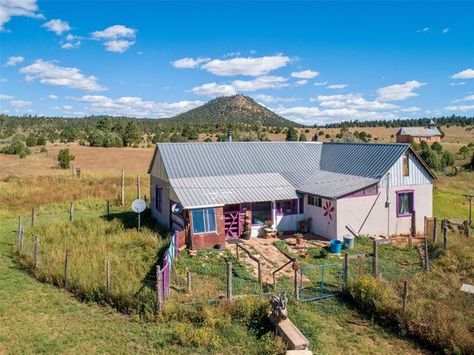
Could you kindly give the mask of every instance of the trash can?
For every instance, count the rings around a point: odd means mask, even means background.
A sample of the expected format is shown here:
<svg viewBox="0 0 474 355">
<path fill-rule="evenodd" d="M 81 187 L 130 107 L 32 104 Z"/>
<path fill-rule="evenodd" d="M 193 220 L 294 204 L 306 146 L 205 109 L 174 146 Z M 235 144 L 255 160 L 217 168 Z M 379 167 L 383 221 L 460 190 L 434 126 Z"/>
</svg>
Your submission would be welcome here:
<svg viewBox="0 0 474 355">
<path fill-rule="evenodd" d="M 333 253 L 337 254 L 341 253 L 342 247 L 342 243 L 340 240 L 334 239 L 332 240 L 330 240 L 329 249 L 331 253 Z"/>
<path fill-rule="evenodd" d="M 343 245 L 344 249 L 348 249 L 351 250 L 354 248 L 354 244 L 355 238 L 353 235 L 345 235 L 343 238 Z"/>
</svg>

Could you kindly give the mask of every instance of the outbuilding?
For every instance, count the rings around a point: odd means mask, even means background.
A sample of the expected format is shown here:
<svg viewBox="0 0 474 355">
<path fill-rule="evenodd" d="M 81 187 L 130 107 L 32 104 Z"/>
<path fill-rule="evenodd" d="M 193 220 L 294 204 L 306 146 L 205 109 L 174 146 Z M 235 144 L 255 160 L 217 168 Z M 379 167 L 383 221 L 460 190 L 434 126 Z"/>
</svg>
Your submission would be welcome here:
<svg viewBox="0 0 474 355">
<path fill-rule="evenodd" d="M 285 232 L 297 231 L 301 221 L 309 221 L 309 231 L 328 239 L 342 239 L 348 232 L 348 227 L 360 234 L 389 236 L 410 233 L 413 222 L 417 232 L 423 233 L 424 217 L 432 217 L 432 193 L 435 176 L 408 144 L 289 142 L 219 142 L 215 143 L 157 143 L 149 170 L 151 190 L 151 209 L 153 217 L 173 230 L 186 231 L 186 243 L 190 249 L 209 248 L 225 243 L 229 239 L 241 237 L 244 232 L 253 237 L 261 235 L 266 226 Z"/>
</svg>

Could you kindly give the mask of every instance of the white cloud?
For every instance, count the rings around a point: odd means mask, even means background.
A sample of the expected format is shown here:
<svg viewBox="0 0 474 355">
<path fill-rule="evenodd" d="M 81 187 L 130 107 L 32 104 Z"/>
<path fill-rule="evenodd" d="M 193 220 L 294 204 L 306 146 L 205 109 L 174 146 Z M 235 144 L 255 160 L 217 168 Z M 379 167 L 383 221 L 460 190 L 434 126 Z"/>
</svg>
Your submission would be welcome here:
<svg viewBox="0 0 474 355">
<path fill-rule="evenodd" d="M 34 63 L 28 66 L 21 68 L 20 72 L 25 75 L 26 81 L 38 81 L 43 84 L 61 86 L 88 91 L 99 91 L 106 90 L 100 85 L 99 85 L 95 76 L 84 76 L 78 68 L 72 67 L 62 67 L 51 61 L 45 61 L 41 59 L 37 59 Z"/>
<path fill-rule="evenodd" d="M 259 94 L 253 96 L 255 99 L 266 104 L 271 103 L 272 103 L 293 102 L 298 100 L 297 98 L 293 97 L 277 97 L 270 95 L 263 94 Z"/>
<path fill-rule="evenodd" d="M 125 26 L 121 25 L 113 25 L 101 31 L 96 31 L 92 33 L 92 38 L 103 41 L 103 43 L 107 51 L 118 53 L 123 53 L 131 46 L 135 43 L 136 29 L 129 28 Z"/>
<path fill-rule="evenodd" d="M 105 46 L 107 51 L 118 53 L 122 53 L 126 51 L 129 47 L 135 43 L 134 41 L 124 40 L 112 40 L 104 43 Z"/>
<path fill-rule="evenodd" d="M 179 59 L 170 63 L 176 68 L 184 69 L 185 68 L 189 69 L 191 68 L 195 68 L 201 64 L 201 63 L 206 62 L 210 60 L 210 58 L 200 57 L 195 59 L 193 58 L 187 57 L 185 58 Z"/>
<path fill-rule="evenodd" d="M 224 60 L 216 59 L 212 60 L 201 66 L 201 68 L 215 75 L 222 76 L 234 76 L 238 75 L 259 76 L 268 74 L 271 71 L 284 67 L 289 63 L 290 59 L 289 57 L 279 54 L 274 56 L 252 57 L 238 57 Z"/>
<path fill-rule="evenodd" d="M 5 30 L 4 25 L 11 20 L 12 17 L 17 16 L 23 16 L 41 19 L 45 17 L 42 14 L 38 13 L 38 7 L 35 0 L 0 0 L 0 31 Z"/>
<path fill-rule="evenodd" d="M 18 63 L 22 63 L 24 61 L 24 57 L 20 56 L 10 56 L 8 60 L 4 66 L 14 66 L 18 64 Z"/>
<path fill-rule="evenodd" d="M 139 97 L 133 97 L 127 96 L 114 99 L 106 96 L 98 95 L 86 95 L 79 98 L 75 98 L 75 100 L 88 104 L 87 109 L 95 113 L 101 113 L 115 115 L 123 115 L 135 117 L 169 117 L 191 109 L 203 104 L 201 101 L 186 101 L 186 100 L 170 103 L 164 103 L 148 100 L 144 100 Z"/>
<path fill-rule="evenodd" d="M 459 112 L 459 111 L 463 112 L 468 111 L 474 111 L 474 105 L 462 105 L 458 106 L 449 106 L 445 107 L 445 110 L 448 111 L 455 111 Z"/>
<path fill-rule="evenodd" d="M 408 107 L 400 109 L 399 111 L 409 113 L 419 112 L 422 110 L 418 107 L 414 106 L 410 107 Z"/>
<path fill-rule="evenodd" d="M 414 91 L 419 88 L 427 84 L 419 82 L 415 80 L 405 82 L 404 84 L 397 84 L 384 87 L 378 89 L 377 92 L 378 96 L 377 101 L 398 101 L 407 99 L 411 97 L 418 96 L 418 94 Z"/>
<path fill-rule="evenodd" d="M 235 95 L 237 92 L 233 86 L 226 84 L 217 84 L 215 81 L 210 83 L 206 83 L 200 86 L 195 87 L 191 89 L 191 92 L 198 95 L 214 97 L 215 96 L 226 96 Z"/>
<path fill-rule="evenodd" d="M 52 31 L 53 32 L 57 35 L 62 35 L 62 34 L 71 30 L 71 28 L 68 22 L 67 21 L 63 21 L 59 19 L 53 19 L 43 24 L 42 27 L 45 27 L 48 31 Z"/>
<path fill-rule="evenodd" d="M 292 72 L 291 75 L 292 77 L 300 79 L 311 79 L 317 77 L 319 74 L 319 72 L 311 70 L 302 70 L 304 71 Z"/>
<path fill-rule="evenodd" d="M 425 27 L 420 29 L 416 32 L 427 32 L 431 29 L 429 27 Z"/>
<path fill-rule="evenodd" d="M 456 100 L 452 101 L 455 103 L 469 101 L 474 101 L 474 94 L 470 95 L 469 95 L 461 99 Z"/>
<path fill-rule="evenodd" d="M 455 74 L 450 77 L 453 79 L 473 79 L 474 77 L 474 69 L 469 69 L 471 68 L 464 70 Z"/>
<path fill-rule="evenodd" d="M 308 82 L 308 80 L 304 79 L 296 81 L 296 85 L 299 86 L 303 86 L 307 84 Z"/>
<path fill-rule="evenodd" d="M 8 79 L 4 78 L 0 78 L 0 83 L 3 83 L 8 82 Z"/>
<path fill-rule="evenodd" d="M 324 108 L 337 109 L 346 109 L 369 110 L 375 111 L 378 110 L 390 110 L 398 108 L 398 106 L 391 104 L 383 102 L 375 101 L 369 101 L 365 99 L 365 98 L 358 94 L 347 94 L 343 95 L 320 95 L 315 98 L 312 98 L 311 101 L 315 102 L 319 102 L 320 106 Z"/>
<path fill-rule="evenodd" d="M 347 84 L 332 84 L 327 86 L 328 89 L 343 89 L 347 87 L 349 85 Z"/>
<path fill-rule="evenodd" d="M 321 82 L 315 82 L 314 85 L 318 87 L 319 86 L 326 86 L 328 83 L 328 81 L 325 81 Z"/>
<path fill-rule="evenodd" d="M 442 28 L 442 33 L 445 34 L 449 32 L 450 30 L 450 28 L 448 27 L 443 29 Z"/>
<path fill-rule="evenodd" d="M 20 108 L 28 106 L 32 104 L 32 102 L 31 101 L 19 100 L 12 100 L 9 102 L 11 106 L 18 108 Z"/>
<path fill-rule="evenodd" d="M 48 94 L 48 98 L 54 100 L 58 99 L 58 96 L 53 94 L 49 95 Z"/>
<path fill-rule="evenodd" d="M 12 96 L 8 95 L 0 94 L 0 100 L 5 100 L 7 101 L 12 100 L 15 98 Z"/>
<path fill-rule="evenodd" d="M 214 97 L 215 96 L 225 96 L 234 95 L 240 92 L 251 92 L 264 89 L 287 87 L 288 85 L 286 78 L 279 76 L 261 76 L 251 80 L 235 80 L 227 84 L 219 84 L 215 82 L 208 83 L 192 88 L 191 92 L 195 94 Z"/>
<path fill-rule="evenodd" d="M 66 49 L 72 49 L 80 47 L 81 41 L 76 41 L 74 42 L 68 42 L 62 43 L 61 48 Z"/>
<path fill-rule="evenodd" d="M 464 82 L 456 82 L 450 83 L 450 86 L 461 86 L 466 84 L 466 82 L 462 81 Z"/>
</svg>

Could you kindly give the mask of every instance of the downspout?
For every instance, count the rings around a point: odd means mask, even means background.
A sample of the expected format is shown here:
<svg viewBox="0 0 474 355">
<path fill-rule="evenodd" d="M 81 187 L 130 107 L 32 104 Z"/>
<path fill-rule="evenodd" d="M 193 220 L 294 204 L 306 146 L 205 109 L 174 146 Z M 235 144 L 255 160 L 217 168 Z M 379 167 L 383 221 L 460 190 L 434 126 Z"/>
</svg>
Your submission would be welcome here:
<svg viewBox="0 0 474 355">
<path fill-rule="evenodd" d="M 390 208 L 391 202 L 389 197 L 390 181 L 390 173 L 389 171 L 386 175 L 386 201 L 385 206 L 387 209 L 387 238 L 390 238 Z"/>
</svg>

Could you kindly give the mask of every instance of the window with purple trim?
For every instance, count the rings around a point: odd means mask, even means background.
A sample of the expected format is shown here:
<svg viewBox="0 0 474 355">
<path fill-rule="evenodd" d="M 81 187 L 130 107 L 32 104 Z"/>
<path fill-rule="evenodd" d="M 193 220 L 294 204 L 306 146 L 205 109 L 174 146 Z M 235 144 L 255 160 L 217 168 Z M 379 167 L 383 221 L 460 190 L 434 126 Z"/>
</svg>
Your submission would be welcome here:
<svg viewBox="0 0 474 355">
<path fill-rule="evenodd" d="M 298 202 L 300 200 L 294 199 L 290 200 L 284 200 L 276 201 L 276 210 L 277 214 L 282 215 L 288 215 L 297 214 Z"/>
<path fill-rule="evenodd" d="M 397 217 L 400 217 L 411 216 L 414 210 L 414 192 L 412 191 L 401 191 L 396 193 L 397 195 Z"/>
<path fill-rule="evenodd" d="M 162 202 L 162 192 L 163 188 L 159 186 L 156 186 L 155 195 L 155 206 L 157 210 L 161 212 Z"/>
</svg>

